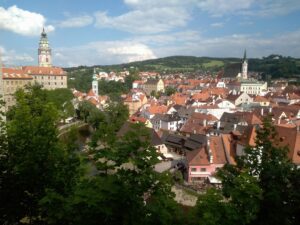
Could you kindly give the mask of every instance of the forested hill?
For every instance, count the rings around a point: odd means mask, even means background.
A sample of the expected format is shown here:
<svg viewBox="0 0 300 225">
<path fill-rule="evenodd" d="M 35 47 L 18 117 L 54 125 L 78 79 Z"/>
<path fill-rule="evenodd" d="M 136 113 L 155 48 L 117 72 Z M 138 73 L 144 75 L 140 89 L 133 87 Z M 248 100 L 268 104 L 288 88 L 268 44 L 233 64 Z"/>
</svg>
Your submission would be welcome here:
<svg viewBox="0 0 300 225">
<path fill-rule="evenodd" d="M 91 68 L 95 67 L 100 68 L 104 71 L 120 71 L 126 68 L 134 67 L 141 71 L 173 72 L 184 72 L 207 71 L 216 72 L 223 68 L 227 65 L 233 63 L 241 62 L 241 58 L 217 58 L 205 57 L 183 56 L 172 56 L 168 57 L 148 60 L 115 65 L 97 65 L 90 67 L 83 66 L 70 68 L 65 68 L 66 71 L 76 71 L 87 68 Z M 249 58 L 249 70 L 271 75 L 272 78 L 281 78 L 279 77 L 287 78 L 296 77 L 300 76 L 300 59 L 296 58 L 288 57 L 284 57 L 280 55 L 271 55 L 262 59 L 254 58 Z"/>
</svg>

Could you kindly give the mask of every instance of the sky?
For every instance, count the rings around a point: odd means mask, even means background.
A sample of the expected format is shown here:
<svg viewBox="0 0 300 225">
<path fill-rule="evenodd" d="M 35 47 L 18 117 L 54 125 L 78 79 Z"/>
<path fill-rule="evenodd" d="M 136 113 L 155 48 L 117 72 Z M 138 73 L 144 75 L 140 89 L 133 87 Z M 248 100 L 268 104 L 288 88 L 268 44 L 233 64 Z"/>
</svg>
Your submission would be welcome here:
<svg viewBox="0 0 300 225">
<path fill-rule="evenodd" d="M 52 50 L 53 64 L 57 66 L 67 67 L 83 65 L 108 65 L 176 55 L 222 57 L 242 57 L 246 48 L 248 58 L 258 58 L 274 54 L 278 54 L 300 58 L 300 0 L 62 0 L 43 1 L 39 0 L 0 0 L 0 51 L 2 60 L 5 65 L 37 65 L 37 50 L 41 31 L 45 26 Z"/>
</svg>

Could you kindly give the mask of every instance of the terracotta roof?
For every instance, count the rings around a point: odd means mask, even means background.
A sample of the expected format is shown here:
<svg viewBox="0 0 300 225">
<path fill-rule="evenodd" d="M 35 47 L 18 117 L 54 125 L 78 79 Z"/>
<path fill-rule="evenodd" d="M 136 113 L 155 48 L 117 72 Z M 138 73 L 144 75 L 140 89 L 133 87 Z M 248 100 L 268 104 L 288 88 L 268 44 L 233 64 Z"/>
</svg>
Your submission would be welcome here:
<svg viewBox="0 0 300 225">
<path fill-rule="evenodd" d="M 217 121 L 218 119 L 214 116 L 210 114 L 206 114 L 194 112 L 191 116 L 191 119 L 205 120 L 206 119 L 208 121 Z"/>
<path fill-rule="evenodd" d="M 96 96 L 96 95 L 91 88 L 89 92 L 88 91 L 87 97 L 92 97 Z"/>
<path fill-rule="evenodd" d="M 213 127 L 209 125 L 208 126 L 208 121 L 217 121 L 217 118 L 209 114 L 195 113 L 194 112 L 191 116 L 182 127 L 180 130 L 181 132 L 185 133 L 202 134 L 206 134 L 206 130 L 210 127 Z M 204 122 L 206 119 L 206 126 L 204 126 Z"/>
<path fill-rule="evenodd" d="M 142 117 L 132 116 L 128 119 L 132 122 L 137 122 L 146 123 L 147 119 Z"/>
<path fill-rule="evenodd" d="M 168 107 L 164 105 L 150 105 L 147 109 L 148 112 L 152 114 L 164 114 L 168 111 Z"/>
<path fill-rule="evenodd" d="M 66 73 L 62 68 L 58 67 L 48 67 L 30 66 L 25 66 L 21 68 L 27 73 L 31 75 L 43 75 L 56 76 L 60 76 L 65 75 L 66 77 Z"/>
<path fill-rule="evenodd" d="M 252 147 L 256 145 L 255 141 L 257 134 L 256 135 L 256 130 L 255 126 L 248 126 L 244 131 L 240 137 L 240 140 L 237 142 L 243 145 L 244 146 L 252 146 Z"/>
<path fill-rule="evenodd" d="M 194 165 L 207 165 L 211 164 L 209 162 L 208 155 L 204 147 L 201 147 L 201 148 L 191 151 L 187 152 L 186 157 L 187 161 L 189 166 Z"/>
<path fill-rule="evenodd" d="M 229 94 L 226 98 L 226 100 L 233 102 L 235 101 L 240 97 L 241 93 L 237 94 Z"/>
<path fill-rule="evenodd" d="M 223 143 L 221 136 L 210 136 L 210 148 L 212 153 L 213 159 L 213 163 L 216 164 L 223 164 L 227 163 L 224 146 Z"/>
<path fill-rule="evenodd" d="M 224 112 L 221 118 L 220 117 L 220 121 L 228 123 L 233 123 L 237 124 L 240 122 L 244 121 L 248 123 L 248 125 L 258 124 L 262 124 L 262 122 L 254 112 L 242 112 L 238 111 L 233 113 Z"/>
<path fill-rule="evenodd" d="M 185 105 L 189 97 L 186 95 L 180 93 L 176 93 L 171 96 L 171 100 L 176 104 L 181 105 Z"/>
<path fill-rule="evenodd" d="M 268 102 L 270 101 L 266 98 L 262 96 L 257 95 L 257 96 L 254 97 L 253 101 L 256 102 Z"/>
<path fill-rule="evenodd" d="M 278 146 L 283 146 L 281 147 L 288 146 L 289 149 L 288 156 L 292 161 L 294 163 L 298 165 L 300 165 L 300 131 L 297 131 L 300 129 L 296 126 L 289 126 L 291 127 L 279 125 L 277 126 L 275 126 L 276 132 L 277 130 L 279 140 L 278 142 Z"/>
<path fill-rule="evenodd" d="M 197 93 L 192 96 L 192 99 L 200 101 L 204 101 L 204 102 L 208 100 L 210 96 L 211 95 L 207 92 L 202 93 L 201 91 L 201 93 Z"/>
<path fill-rule="evenodd" d="M 296 105 L 288 105 L 284 106 L 280 106 L 274 107 L 273 106 L 271 114 L 274 119 L 277 120 L 283 114 L 281 113 L 285 113 L 288 119 L 292 119 L 295 118 L 300 109 L 300 106 Z"/>
<path fill-rule="evenodd" d="M 83 97 L 85 94 L 79 91 L 75 90 L 74 89 L 73 94 L 75 97 Z"/>
<path fill-rule="evenodd" d="M 227 162 L 227 163 L 232 164 L 236 164 L 235 158 L 236 156 L 236 147 L 232 139 L 232 135 L 230 134 L 221 134 L 221 137 L 223 142 L 224 150 Z"/>
<path fill-rule="evenodd" d="M 226 97 L 228 95 L 229 91 L 230 90 L 226 88 L 222 88 L 215 87 L 211 88 L 207 88 L 202 90 L 202 92 L 207 92 L 211 95 L 219 95 L 223 97 Z"/>
<path fill-rule="evenodd" d="M 33 77 L 29 75 L 22 70 L 21 69 L 9 68 L 2 68 L 2 79 L 18 79 L 16 80 L 23 79 L 29 80 L 33 79 Z"/>
<path fill-rule="evenodd" d="M 94 105 L 96 106 L 100 103 L 94 98 L 90 98 L 86 101 L 88 101 Z"/>
</svg>

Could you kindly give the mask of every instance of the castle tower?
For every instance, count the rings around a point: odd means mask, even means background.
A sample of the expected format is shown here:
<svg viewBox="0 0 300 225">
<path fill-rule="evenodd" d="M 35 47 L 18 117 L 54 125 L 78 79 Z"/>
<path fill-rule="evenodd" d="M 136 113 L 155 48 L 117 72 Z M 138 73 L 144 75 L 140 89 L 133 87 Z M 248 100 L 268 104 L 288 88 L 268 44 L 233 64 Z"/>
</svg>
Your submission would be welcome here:
<svg viewBox="0 0 300 225">
<path fill-rule="evenodd" d="M 98 97 L 98 82 L 97 77 L 96 70 L 94 67 L 94 71 L 92 85 L 92 89 L 95 95 Z"/>
<path fill-rule="evenodd" d="M 46 32 L 45 31 L 43 27 L 43 30 L 41 34 L 41 37 L 39 42 L 38 55 L 38 62 L 40 67 L 52 67 L 52 63 L 51 48 L 50 48 Z"/>
<path fill-rule="evenodd" d="M 248 71 L 248 63 L 246 53 L 246 49 L 244 52 L 244 57 L 242 63 L 242 77 L 243 79 L 247 79 L 248 77 L 247 73 Z"/>
</svg>

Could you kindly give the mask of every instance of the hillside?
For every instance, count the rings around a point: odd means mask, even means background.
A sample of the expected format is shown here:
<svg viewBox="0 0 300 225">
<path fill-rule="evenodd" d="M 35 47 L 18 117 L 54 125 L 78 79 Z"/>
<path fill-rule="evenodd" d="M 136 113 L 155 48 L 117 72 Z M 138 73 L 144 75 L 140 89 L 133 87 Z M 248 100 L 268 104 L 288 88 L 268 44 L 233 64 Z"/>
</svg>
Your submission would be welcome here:
<svg viewBox="0 0 300 225">
<path fill-rule="evenodd" d="M 141 71 L 146 71 L 169 72 L 193 72 L 199 70 L 203 70 L 216 71 L 222 68 L 226 64 L 232 62 L 237 62 L 241 60 L 237 58 L 215 58 L 205 57 L 183 56 L 171 56 L 169 57 L 161 58 L 142 61 L 133 62 L 129 63 L 114 65 L 96 65 L 91 67 L 96 67 L 100 68 L 105 71 L 109 71 L 113 70 L 116 71 L 120 71 L 125 68 L 136 67 Z M 66 68 L 67 71 L 71 71 L 85 68 L 89 68 L 84 66 L 79 66 L 81 67 Z"/>
<path fill-rule="evenodd" d="M 83 66 L 64 69 L 69 72 L 69 87 L 76 87 L 80 86 L 82 90 L 87 90 L 91 82 L 91 75 L 94 67 L 107 72 L 114 71 L 120 71 L 133 68 L 139 71 L 154 71 L 162 73 L 191 72 L 209 72 L 214 73 L 219 71 L 231 63 L 241 62 L 241 59 L 237 58 L 217 58 L 205 57 L 183 56 L 172 56 L 163 58 L 134 62 L 116 65 L 104 65 L 106 66 L 97 65 L 89 67 Z M 249 71 L 253 71 L 262 73 L 264 79 L 291 78 L 295 78 L 298 80 L 300 77 L 300 59 L 289 57 L 284 57 L 280 55 L 271 55 L 261 59 L 255 58 L 251 58 L 248 60 L 249 64 Z"/>
</svg>

